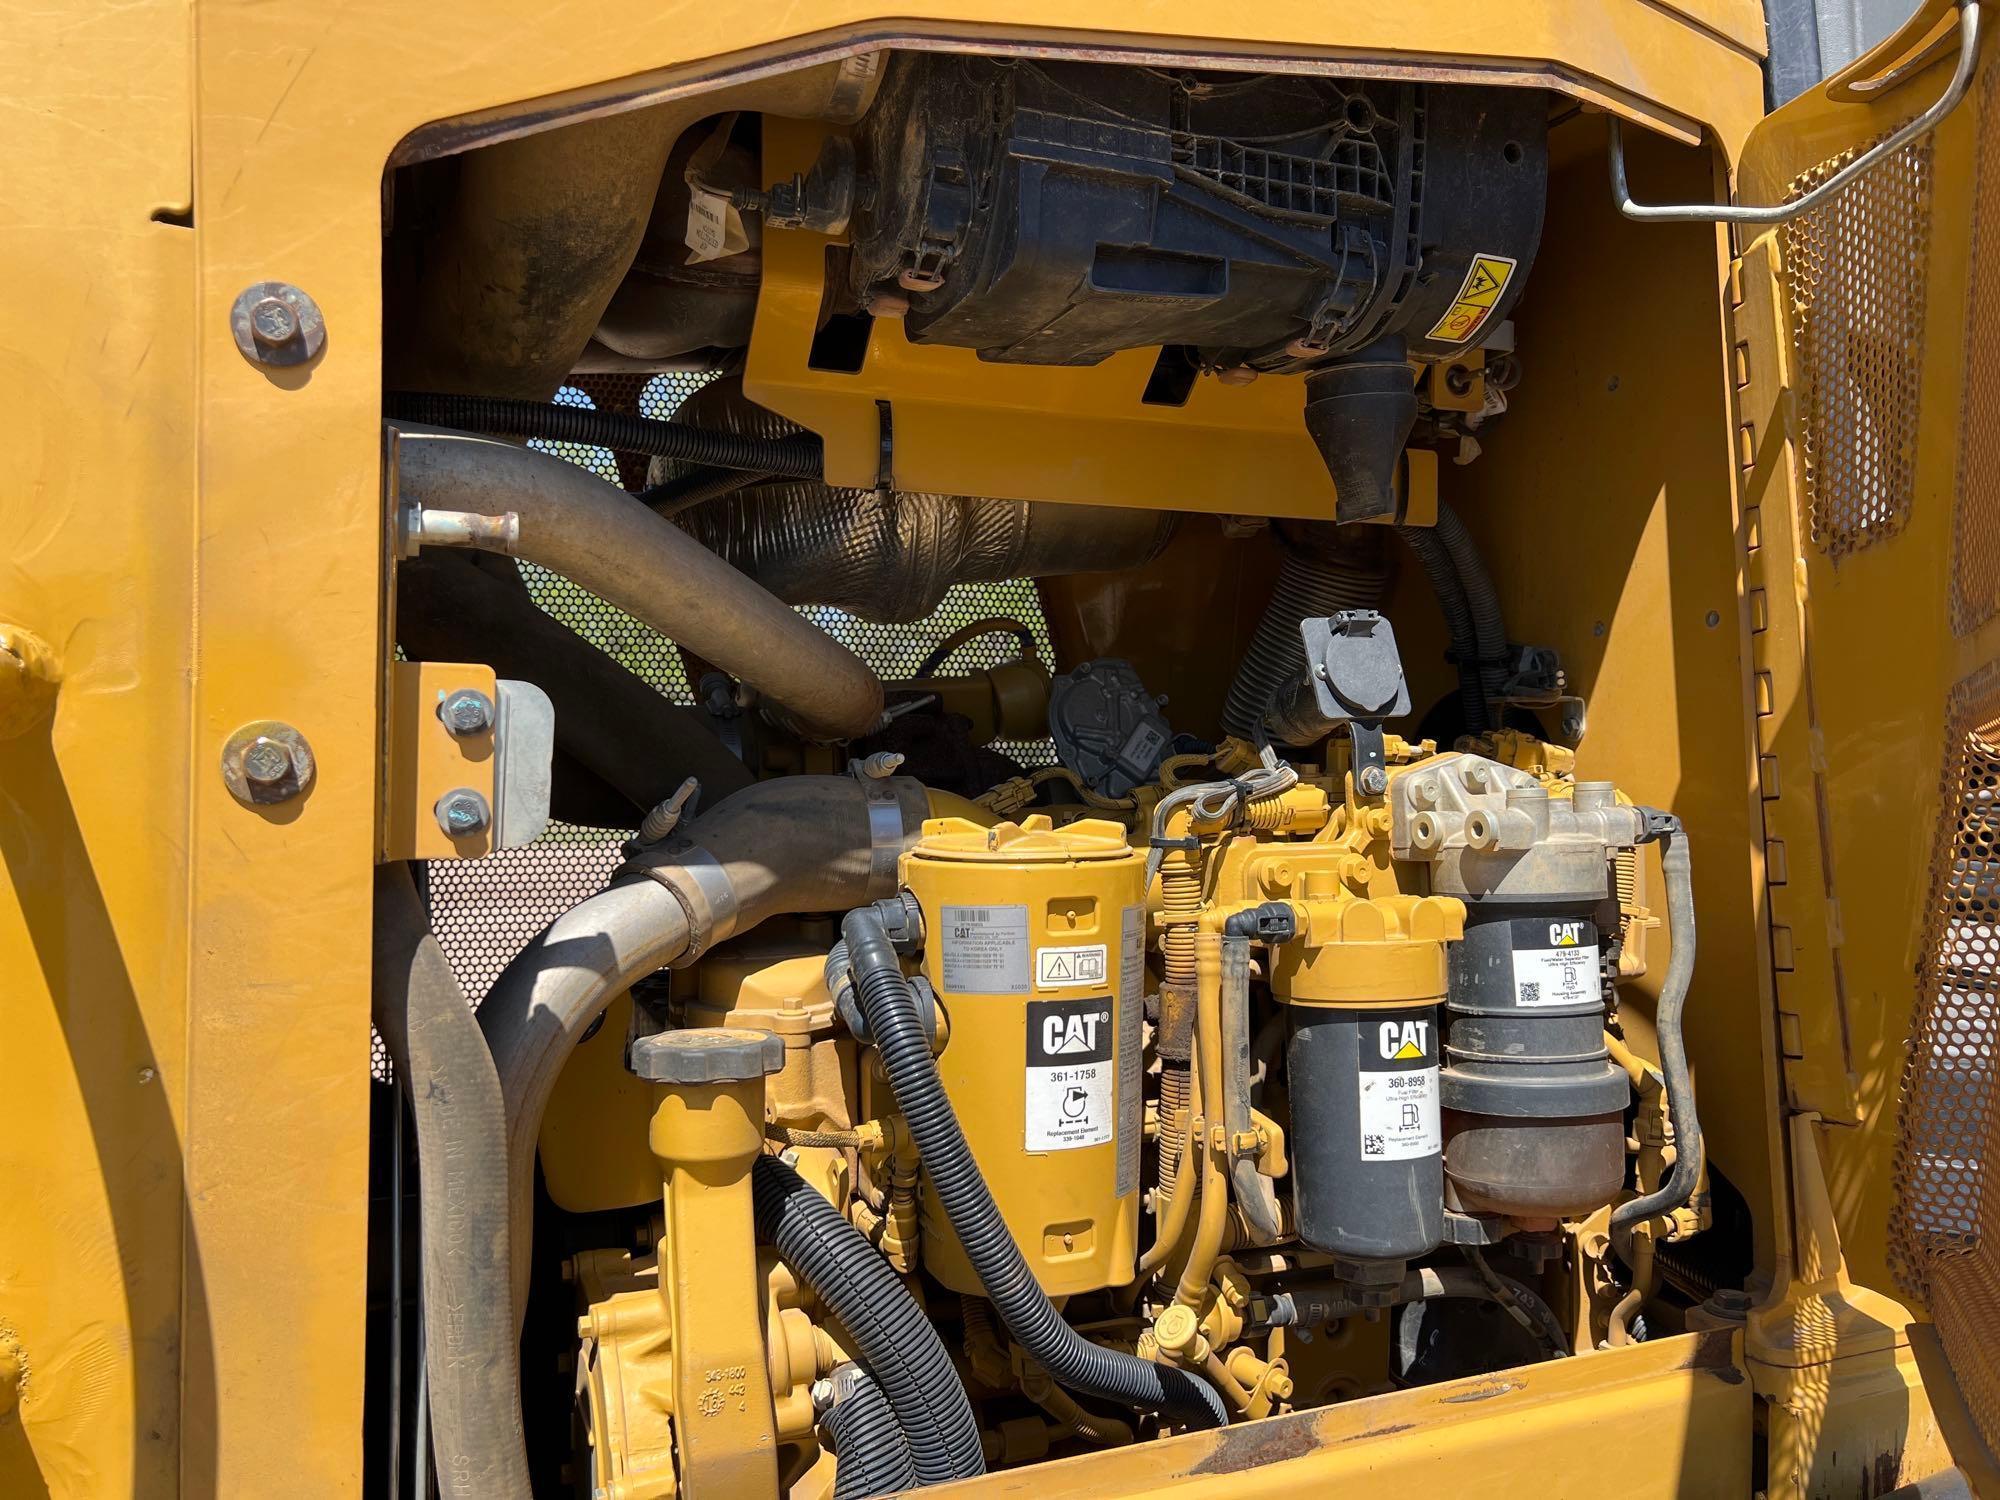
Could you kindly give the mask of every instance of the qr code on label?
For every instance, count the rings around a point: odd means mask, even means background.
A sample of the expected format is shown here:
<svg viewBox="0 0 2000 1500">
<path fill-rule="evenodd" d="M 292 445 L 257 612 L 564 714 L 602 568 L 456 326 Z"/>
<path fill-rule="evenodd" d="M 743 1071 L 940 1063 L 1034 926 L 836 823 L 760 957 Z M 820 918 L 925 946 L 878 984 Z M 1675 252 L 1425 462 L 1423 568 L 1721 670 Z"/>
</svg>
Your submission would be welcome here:
<svg viewBox="0 0 2000 1500">
<path fill-rule="evenodd" d="M 1534 1004 L 1540 1002 L 1540 981 L 1521 981 L 1518 986 L 1518 1002 L 1524 1004 Z"/>
<path fill-rule="evenodd" d="M 1384 1138 L 1378 1134 L 1368 1134 L 1363 1137 L 1363 1156 L 1383 1156 L 1385 1152 Z"/>
</svg>

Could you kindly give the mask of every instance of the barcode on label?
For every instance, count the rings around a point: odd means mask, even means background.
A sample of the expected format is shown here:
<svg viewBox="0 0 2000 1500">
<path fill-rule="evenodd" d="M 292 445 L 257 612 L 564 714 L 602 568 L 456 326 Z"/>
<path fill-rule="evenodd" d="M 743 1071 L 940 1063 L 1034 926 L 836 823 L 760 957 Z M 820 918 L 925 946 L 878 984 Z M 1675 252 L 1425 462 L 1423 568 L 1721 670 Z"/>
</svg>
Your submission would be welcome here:
<svg viewBox="0 0 2000 1500">
<path fill-rule="evenodd" d="M 1538 1003 L 1540 999 L 1540 985 L 1538 981 L 1523 981 L 1518 984 L 1518 1002 L 1525 1005 L 1532 1005 Z"/>
</svg>

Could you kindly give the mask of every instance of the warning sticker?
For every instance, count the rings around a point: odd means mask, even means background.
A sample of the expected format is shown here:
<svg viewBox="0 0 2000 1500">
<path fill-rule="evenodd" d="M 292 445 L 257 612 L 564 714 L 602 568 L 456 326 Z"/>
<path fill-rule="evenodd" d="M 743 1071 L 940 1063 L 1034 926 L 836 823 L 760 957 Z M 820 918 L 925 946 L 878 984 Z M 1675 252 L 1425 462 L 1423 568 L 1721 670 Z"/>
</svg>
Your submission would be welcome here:
<svg viewBox="0 0 2000 1500">
<path fill-rule="evenodd" d="M 1511 924 L 1514 1005 L 1519 1009 L 1602 1004 L 1598 935 L 1593 923 L 1587 920 L 1515 919 Z"/>
<path fill-rule="evenodd" d="M 1494 255 L 1476 255 L 1454 302 L 1426 335 L 1431 341 L 1465 343 L 1483 326 L 1503 294 L 1518 264 L 1514 258 Z"/>
<path fill-rule="evenodd" d="M 1121 972 L 1118 992 L 1116 1114 L 1119 1147 L 1116 1164 L 1114 1196 L 1122 1198 L 1138 1191 L 1141 1141 L 1143 1134 L 1143 1044 L 1145 907 L 1136 905 L 1123 908 L 1121 931 Z"/>
<path fill-rule="evenodd" d="M 944 906 L 941 910 L 942 922 L 940 976 L 943 989 L 950 993 L 989 994 L 1026 994 L 1030 992 L 1030 950 L 1027 906 Z"/>
<path fill-rule="evenodd" d="M 1107 948 L 1104 944 L 1074 946 L 1044 947 L 1037 952 L 1036 982 L 1037 988 L 1065 988 L 1103 986 L 1107 977 Z"/>
<path fill-rule="evenodd" d="M 1437 1025 L 1432 1010 L 1385 1012 L 1362 1026 L 1359 1066 L 1359 1127 L 1362 1159 L 1368 1161 L 1404 1161 L 1433 1155 L 1441 1151 Z"/>
<path fill-rule="evenodd" d="M 1108 996 L 1091 1000 L 1030 1002 L 1027 1011 L 1024 1148 L 1032 1153 L 1065 1150 L 1106 1144 L 1113 1139 L 1115 1102 L 1113 1002 Z"/>
</svg>

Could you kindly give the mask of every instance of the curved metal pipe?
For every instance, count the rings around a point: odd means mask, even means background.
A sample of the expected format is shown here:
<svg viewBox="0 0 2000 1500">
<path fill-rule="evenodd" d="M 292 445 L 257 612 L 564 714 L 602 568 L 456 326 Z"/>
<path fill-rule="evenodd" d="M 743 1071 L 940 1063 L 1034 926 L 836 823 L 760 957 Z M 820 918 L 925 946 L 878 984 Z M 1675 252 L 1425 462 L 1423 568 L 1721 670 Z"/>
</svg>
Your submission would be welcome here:
<svg viewBox="0 0 2000 1500">
<path fill-rule="evenodd" d="M 533 1170 L 542 1119 L 557 1079 L 581 1035 L 631 982 L 780 913 L 838 910 L 892 893 L 898 855 L 919 830 L 929 807 L 922 785 L 900 777 L 866 787 L 852 777 L 793 776 L 754 785 L 726 799 L 677 836 L 638 855 L 628 874 L 551 923 L 521 952 L 495 983 L 477 1014 L 496 1067 L 504 1103 L 512 1253 L 512 1303 L 517 1319 L 525 1307 L 532 1232 Z"/>
<path fill-rule="evenodd" d="M 882 720 L 882 683 L 858 657 L 629 494 L 559 457 L 456 431 L 390 425 L 396 491 L 405 514 L 433 511 L 486 518 L 510 516 L 516 524 L 464 528 L 461 542 L 526 559 L 560 574 L 755 687 L 812 729 L 842 739 L 871 733 Z"/>
</svg>

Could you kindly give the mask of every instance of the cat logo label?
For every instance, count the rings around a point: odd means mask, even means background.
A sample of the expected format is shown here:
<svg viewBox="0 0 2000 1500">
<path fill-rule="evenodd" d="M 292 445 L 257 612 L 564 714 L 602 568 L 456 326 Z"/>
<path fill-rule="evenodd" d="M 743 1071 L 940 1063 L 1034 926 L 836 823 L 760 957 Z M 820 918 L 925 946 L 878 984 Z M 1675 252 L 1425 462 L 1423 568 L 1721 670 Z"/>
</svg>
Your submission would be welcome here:
<svg viewBox="0 0 2000 1500">
<path fill-rule="evenodd" d="M 1024 1146 L 1030 1153 L 1066 1150 L 1109 1144 L 1115 1139 L 1116 1074 L 1114 1002 L 1107 996 L 1089 1000 L 1032 1002 L 1028 1005 L 1024 1091 Z"/>
<path fill-rule="evenodd" d="M 1101 1017 L 1097 1011 L 1073 1013 L 1067 1017 L 1052 1014 L 1044 1018 L 1043 1051 L 1051 1057 L 1064 1054 L 1095 1054 L 1097 1046 L 1096 1035 Z"/>
<path fill-rule="evenodd" d="M 1427 1055 L 1426 1041 L 1431 1024 L 1426 1018 L 1382 1022 L 1378 1029 L 1378 1045 L 1381 1057 L 1391 1061 L 1422 1061 Z"/>
<path fill-rule="evenodd" d="M 1385 1162 L 1408 1161 L 1434 1155 L 1441 1150 L 1437 1021 L 1434 1010 L 1413 1009 L 1377 1013 L 1360 1027 L 1358 1091 L 1360 1154 L 1364 1161 Z"/>
<path fill-rule="evenodd" d="M 1574 1006 L 1578 1011 L 1603 1006 L 1598 935 L 1594 924 L 1586 919 L 1556 920 L 1514 919 L 1510 931 L 1513 1004 L 1518 1009 L 1548 1009 Z"/>
</svg>

